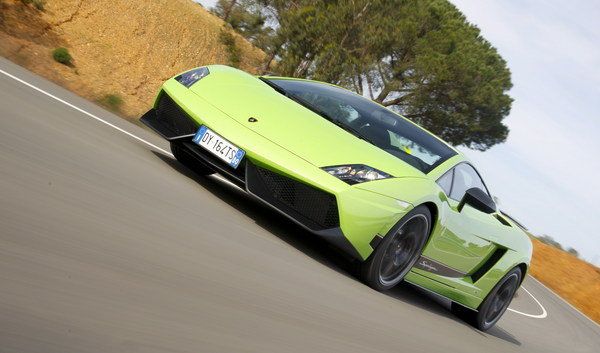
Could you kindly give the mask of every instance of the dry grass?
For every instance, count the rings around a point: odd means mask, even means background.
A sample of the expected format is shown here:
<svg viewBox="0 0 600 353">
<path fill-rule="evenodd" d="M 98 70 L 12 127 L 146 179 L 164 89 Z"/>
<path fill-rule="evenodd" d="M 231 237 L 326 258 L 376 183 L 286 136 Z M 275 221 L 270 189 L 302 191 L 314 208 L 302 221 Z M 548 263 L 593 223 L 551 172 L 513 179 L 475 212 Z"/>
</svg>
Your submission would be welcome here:
<svg viewBox="0 0 600 353">
<path fill-rule="evenodd" d="M 190 0 L 150 0 L 140 1 L 118 0 L 47 0 L 44 12 L 23 4 L 21 0 L 0 0 L 0 54 L 21 65 L 67 88 L 92 101 L 100 101 L 108 94 L 120 95 L 123 102 L 119 112 L 126 118 L 135 119 L 148 109 L 162 82 L 179 72 L 193 67 L 215 63 L 228 64 L 229 58 L 225 46 L 218 40 L 223 22 Z M 255 73 L 264 58 L 264 53 L 239 36 L 233 35 L 240 52 L 240 68 Z M 60 65 L 52 59 L 52 49 L 65 46 L 73 57 L 72 66 Z"/>
<path fill-rule="evenodd" d="M 571 254 L 533 239 L 534 249 L 533 257 L 530 274 L 543 283 L 595 321 L 600 323 L 600 268 L 594 266 L 586 262 L 579 259 Z"/>
</svg>

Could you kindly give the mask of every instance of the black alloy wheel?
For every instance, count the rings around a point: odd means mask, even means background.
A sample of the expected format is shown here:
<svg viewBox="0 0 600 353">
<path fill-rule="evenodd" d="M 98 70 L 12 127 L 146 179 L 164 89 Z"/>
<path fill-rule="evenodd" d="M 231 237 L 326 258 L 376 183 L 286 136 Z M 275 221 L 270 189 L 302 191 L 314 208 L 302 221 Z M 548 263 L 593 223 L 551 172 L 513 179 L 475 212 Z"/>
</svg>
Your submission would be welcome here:
<svg viewBox="0 0 600 353">
<path fill-rule="evenodd" d="M 429 210 L 426 206 L 418 206 L 401 219 L 398 223 L 384 238 L 371 255 L 361 266 L 361 275 L 364 282 L 373 288 L 380 291 L 390 289 L 399 283 L 410 270 L 418 259 L 428 238 L 431 227 L 431 214 Z"/>
</svg>

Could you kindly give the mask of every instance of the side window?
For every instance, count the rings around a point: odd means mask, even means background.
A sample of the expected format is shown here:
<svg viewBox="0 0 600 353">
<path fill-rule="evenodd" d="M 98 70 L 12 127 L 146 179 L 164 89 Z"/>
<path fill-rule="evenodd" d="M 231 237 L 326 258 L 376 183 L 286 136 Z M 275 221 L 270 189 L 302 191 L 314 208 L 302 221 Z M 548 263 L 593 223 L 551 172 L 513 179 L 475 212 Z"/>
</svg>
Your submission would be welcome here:
<svg viewBox="0 0 600 353">
<path fill-rule="evenodd" d="M 437 184 L 442 188 L 446 195 L 450 195 L 450 193 L 452 185 L 453 174 L 454 170 L 452 168 L 437 180 Z"/>
<path fill-rule="evenodd" d="M 483 182 L 473 167 L 463 162 L 454 168 L 454 178 L 450 198 L 455 200 L 460 201 L 468 189 L 475 187 L 479 188 L 487 193 L 488 192 Z"/>
</svg>

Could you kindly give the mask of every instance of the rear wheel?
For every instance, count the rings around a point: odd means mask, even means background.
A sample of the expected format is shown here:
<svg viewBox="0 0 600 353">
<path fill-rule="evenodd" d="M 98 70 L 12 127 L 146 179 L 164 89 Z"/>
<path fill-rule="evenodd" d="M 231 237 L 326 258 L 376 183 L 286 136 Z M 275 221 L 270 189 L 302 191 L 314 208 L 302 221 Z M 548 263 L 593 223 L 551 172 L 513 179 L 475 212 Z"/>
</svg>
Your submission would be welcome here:
<svg viewBox="0 0 600 353">
<path fill-rule="evenodd" d="M 512 300 L 521 282 L 522 274 L 521 269 L 517 267 L 512 270 L 500 280 L 484 300 L 480 306 L 477 312 L 453 303 L 452 308 L 453 312 L 475 327 L 482 331 L 486 331 L 495 325 L 505 312 Z"/>
<path fill-rule="evenodd" d="M 419 206 L 410 212 L 390 231 L 371 255 L 361 266 L 361 276 L 364 282 L 371 287 L 380 291 L 390 289 L 400 282 L 412 267 L 418 259 L 427 240 L 431 227 L 431 215 L 429 209 L 425 206 Z"/>
<path fill-rule="evenodd" d="M 187 153 L 182 146 L 176 143 L 171 143 L 170 147 L 173 154 L 176 159 L 181 163 L 195 172 L 200 175 L 204 175 L 204 176 L 216 173 L 211 169 L 206 166 L 202 163 L 198 161 Z"/>
</svg>

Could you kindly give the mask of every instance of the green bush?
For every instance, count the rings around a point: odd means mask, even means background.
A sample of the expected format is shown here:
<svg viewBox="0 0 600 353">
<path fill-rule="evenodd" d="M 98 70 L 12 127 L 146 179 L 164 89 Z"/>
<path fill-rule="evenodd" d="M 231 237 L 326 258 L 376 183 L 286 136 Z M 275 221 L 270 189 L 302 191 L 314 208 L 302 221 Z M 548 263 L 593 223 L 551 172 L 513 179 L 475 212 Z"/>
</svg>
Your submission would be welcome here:
<svg viewBox="0 0 600 353">
<path fill-rule="evenodd" d="M 241 56 L 240 49 L 237 47 L 234 35 L 227 29 L 222 27 L 219 37 L 219 41 L 225 46 L 228 53 L 229 59 L 229 64 L 234 67 L 239 67 L 240 62 L 241 60 Z"/>
<path fill-rule="evenodd" d="M 45 10 L 44 9 L 45 1 L 43 0 L 33 0 L 33 3 L 36 8 L 41 11 Z"/>
<path fill-rule="evenodd" d="M 27 4 L 33 4 L 34 7 L 40 11 L 42 11 L 44 10 L 45 0 L 21 0 L 22 3 Z"/>
<path fill-rule="evenodd" d="M 123 103 L 123 100 L 121 96 L 117 94 L 106 94 L 100 101 L 100 103 L 109 109 L 114 112 L 119 112 Z"/>
<path fill-rule="evenodd" d="M 66 65 L 70 65 L 72 60 L 72 57 L 67 49 L 63 47 L 59 47 L 59 48 L 54 49 L 53 53 L 52 53 L 54 60 L 62 64 Z"/>
</svg>

